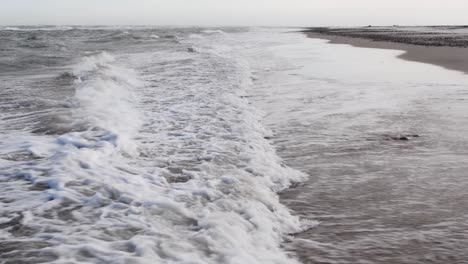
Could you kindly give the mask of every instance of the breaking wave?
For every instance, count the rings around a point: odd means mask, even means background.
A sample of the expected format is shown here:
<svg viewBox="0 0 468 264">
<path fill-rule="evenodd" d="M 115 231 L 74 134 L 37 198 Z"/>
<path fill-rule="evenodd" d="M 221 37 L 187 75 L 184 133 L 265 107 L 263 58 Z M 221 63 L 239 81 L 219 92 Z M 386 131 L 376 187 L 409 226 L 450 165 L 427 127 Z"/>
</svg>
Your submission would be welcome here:
<svg viewBox="0 0 468 264">
<path fill-rule="evenodd" d="M 245 95 L 250 85 L 250 70 L 248 65 L 224 48 L 221 57 L 218 48 L 208 49 L 209 43 L 205 43 L 202 53 L 189 53 L 180 49 L 135 52 L 118 55 L 101 52 L 81 58 L 64 76 L 71 82 L 72 93 L 68 97 L 70 111 L 62 114 L 66 116 L 68 129 L 56 134 L 32 134 L 27 131 L 8 131 L 0 140 L 1 190 L 2 214 L 0 220 L 2 245 L 13 250 L 0 250 L 0 257 L 14 261 L 66 263 L 296 263 L 279 245 L 286 235 L 302 230 L 301 222 L 278 200 L 277 192 L 306 176 L 283 165 L 269 141 L 273 133 L 261 125 L 261 113 L 250 104 Z"/>
</svg>

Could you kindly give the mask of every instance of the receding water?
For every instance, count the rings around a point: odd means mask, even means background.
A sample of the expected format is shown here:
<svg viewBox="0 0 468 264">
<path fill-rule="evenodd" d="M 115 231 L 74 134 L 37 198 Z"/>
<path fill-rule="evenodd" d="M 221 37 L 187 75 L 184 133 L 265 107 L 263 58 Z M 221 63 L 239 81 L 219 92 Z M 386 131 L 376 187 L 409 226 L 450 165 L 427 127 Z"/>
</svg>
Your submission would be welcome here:
<svg viewBox="0 0 468 264">
<path fill-rule="evenodd" d="M 305 263 L 468 263 L 468 173 L 468 76 L 434 66 L 400 60 L 396 58 L 400 51 L 357 48 L 345 45 L 327 44 L 324 40 L 305 39 L 299 43 L 280 45 L 269 50 L 279 63 L 261 74 L 255 88 L 253 100 L 266 112 L 265 121 L 275 134 L 274 141 L 280 155 L 288 165 L 311 175 L 307 181 L 282 193 L 282 201 L 304 219 L 320 220 L 320 225 L 293 236 L 286 246 L 296 252 Z"/>
</svg>

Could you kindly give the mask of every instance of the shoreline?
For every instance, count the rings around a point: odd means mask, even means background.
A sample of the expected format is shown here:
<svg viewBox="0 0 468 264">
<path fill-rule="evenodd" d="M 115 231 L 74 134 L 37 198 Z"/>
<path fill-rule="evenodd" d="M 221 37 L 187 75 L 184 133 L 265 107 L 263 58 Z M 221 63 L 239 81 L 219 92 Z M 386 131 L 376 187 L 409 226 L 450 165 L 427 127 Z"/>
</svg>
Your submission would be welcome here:
<svg viewBox="0 0 468 264">
<path fill-rule="evenodd" d="M 373 40 L 372 38 L 365 35 L 356 36 L 348 35 L 344 36 L 340 35 L 336 35 L 332 32 L 325 33 L 310 31 L 303 31 L 308 37 L 313 38 L 328 40 L 330 44 L 347 44 L 355 47 L 366 48 L 388 49 L 393 50 L 400 50 L 405 52 L 397 57 L 398 58 L 411 61 L 430 64 L 442 67 L 451 70 L 459 71 L 468 74 L 468 48 L 456 46 L 446 46 L 418 45 L 399 42 L 392 42 L 390 37 L 386 38 L 391 40 Z M 414 38 L 418 37 L 416 34 Z M 411 40 L 411 37 L 407 39 Z"/>
</svg>

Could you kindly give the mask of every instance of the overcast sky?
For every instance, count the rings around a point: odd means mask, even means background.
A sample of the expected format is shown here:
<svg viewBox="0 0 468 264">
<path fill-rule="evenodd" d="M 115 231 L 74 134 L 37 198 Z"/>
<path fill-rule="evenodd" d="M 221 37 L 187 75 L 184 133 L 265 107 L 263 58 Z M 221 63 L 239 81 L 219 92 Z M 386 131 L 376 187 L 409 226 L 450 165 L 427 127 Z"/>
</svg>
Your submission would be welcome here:
<svg viewBox="0 0 468 264">
<path fill-rule="evenodd" d="M 468 24 L 468 0 L 0 0 L 0 25 L 40 24 L 105 25 L 109 24 L 126 25 L 206 25 L 219 26 L 223 25 L 282 26 L 359 25 L 393 25 Z"/>
</svg>

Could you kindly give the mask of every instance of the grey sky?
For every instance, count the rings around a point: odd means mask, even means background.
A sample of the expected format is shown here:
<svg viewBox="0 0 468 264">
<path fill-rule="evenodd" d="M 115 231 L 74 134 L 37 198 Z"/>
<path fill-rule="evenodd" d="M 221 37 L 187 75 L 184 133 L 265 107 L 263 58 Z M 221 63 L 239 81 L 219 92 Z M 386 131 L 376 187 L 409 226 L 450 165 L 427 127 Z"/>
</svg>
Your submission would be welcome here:
<svg viewBox="0 0 468 264">
<path fill-rule="evenodd" d="M 293 26 L 344 25 L 391 25 L 396 24 L 405 25 L 438 24 L 468 24 L 468 0 L 55 0 L 0 0 L 0 24 L 5 25 L 36 24 L 117 24 L 122 25 L 126 24 L 171 25 L 250 25 Z"/>
</svg>

